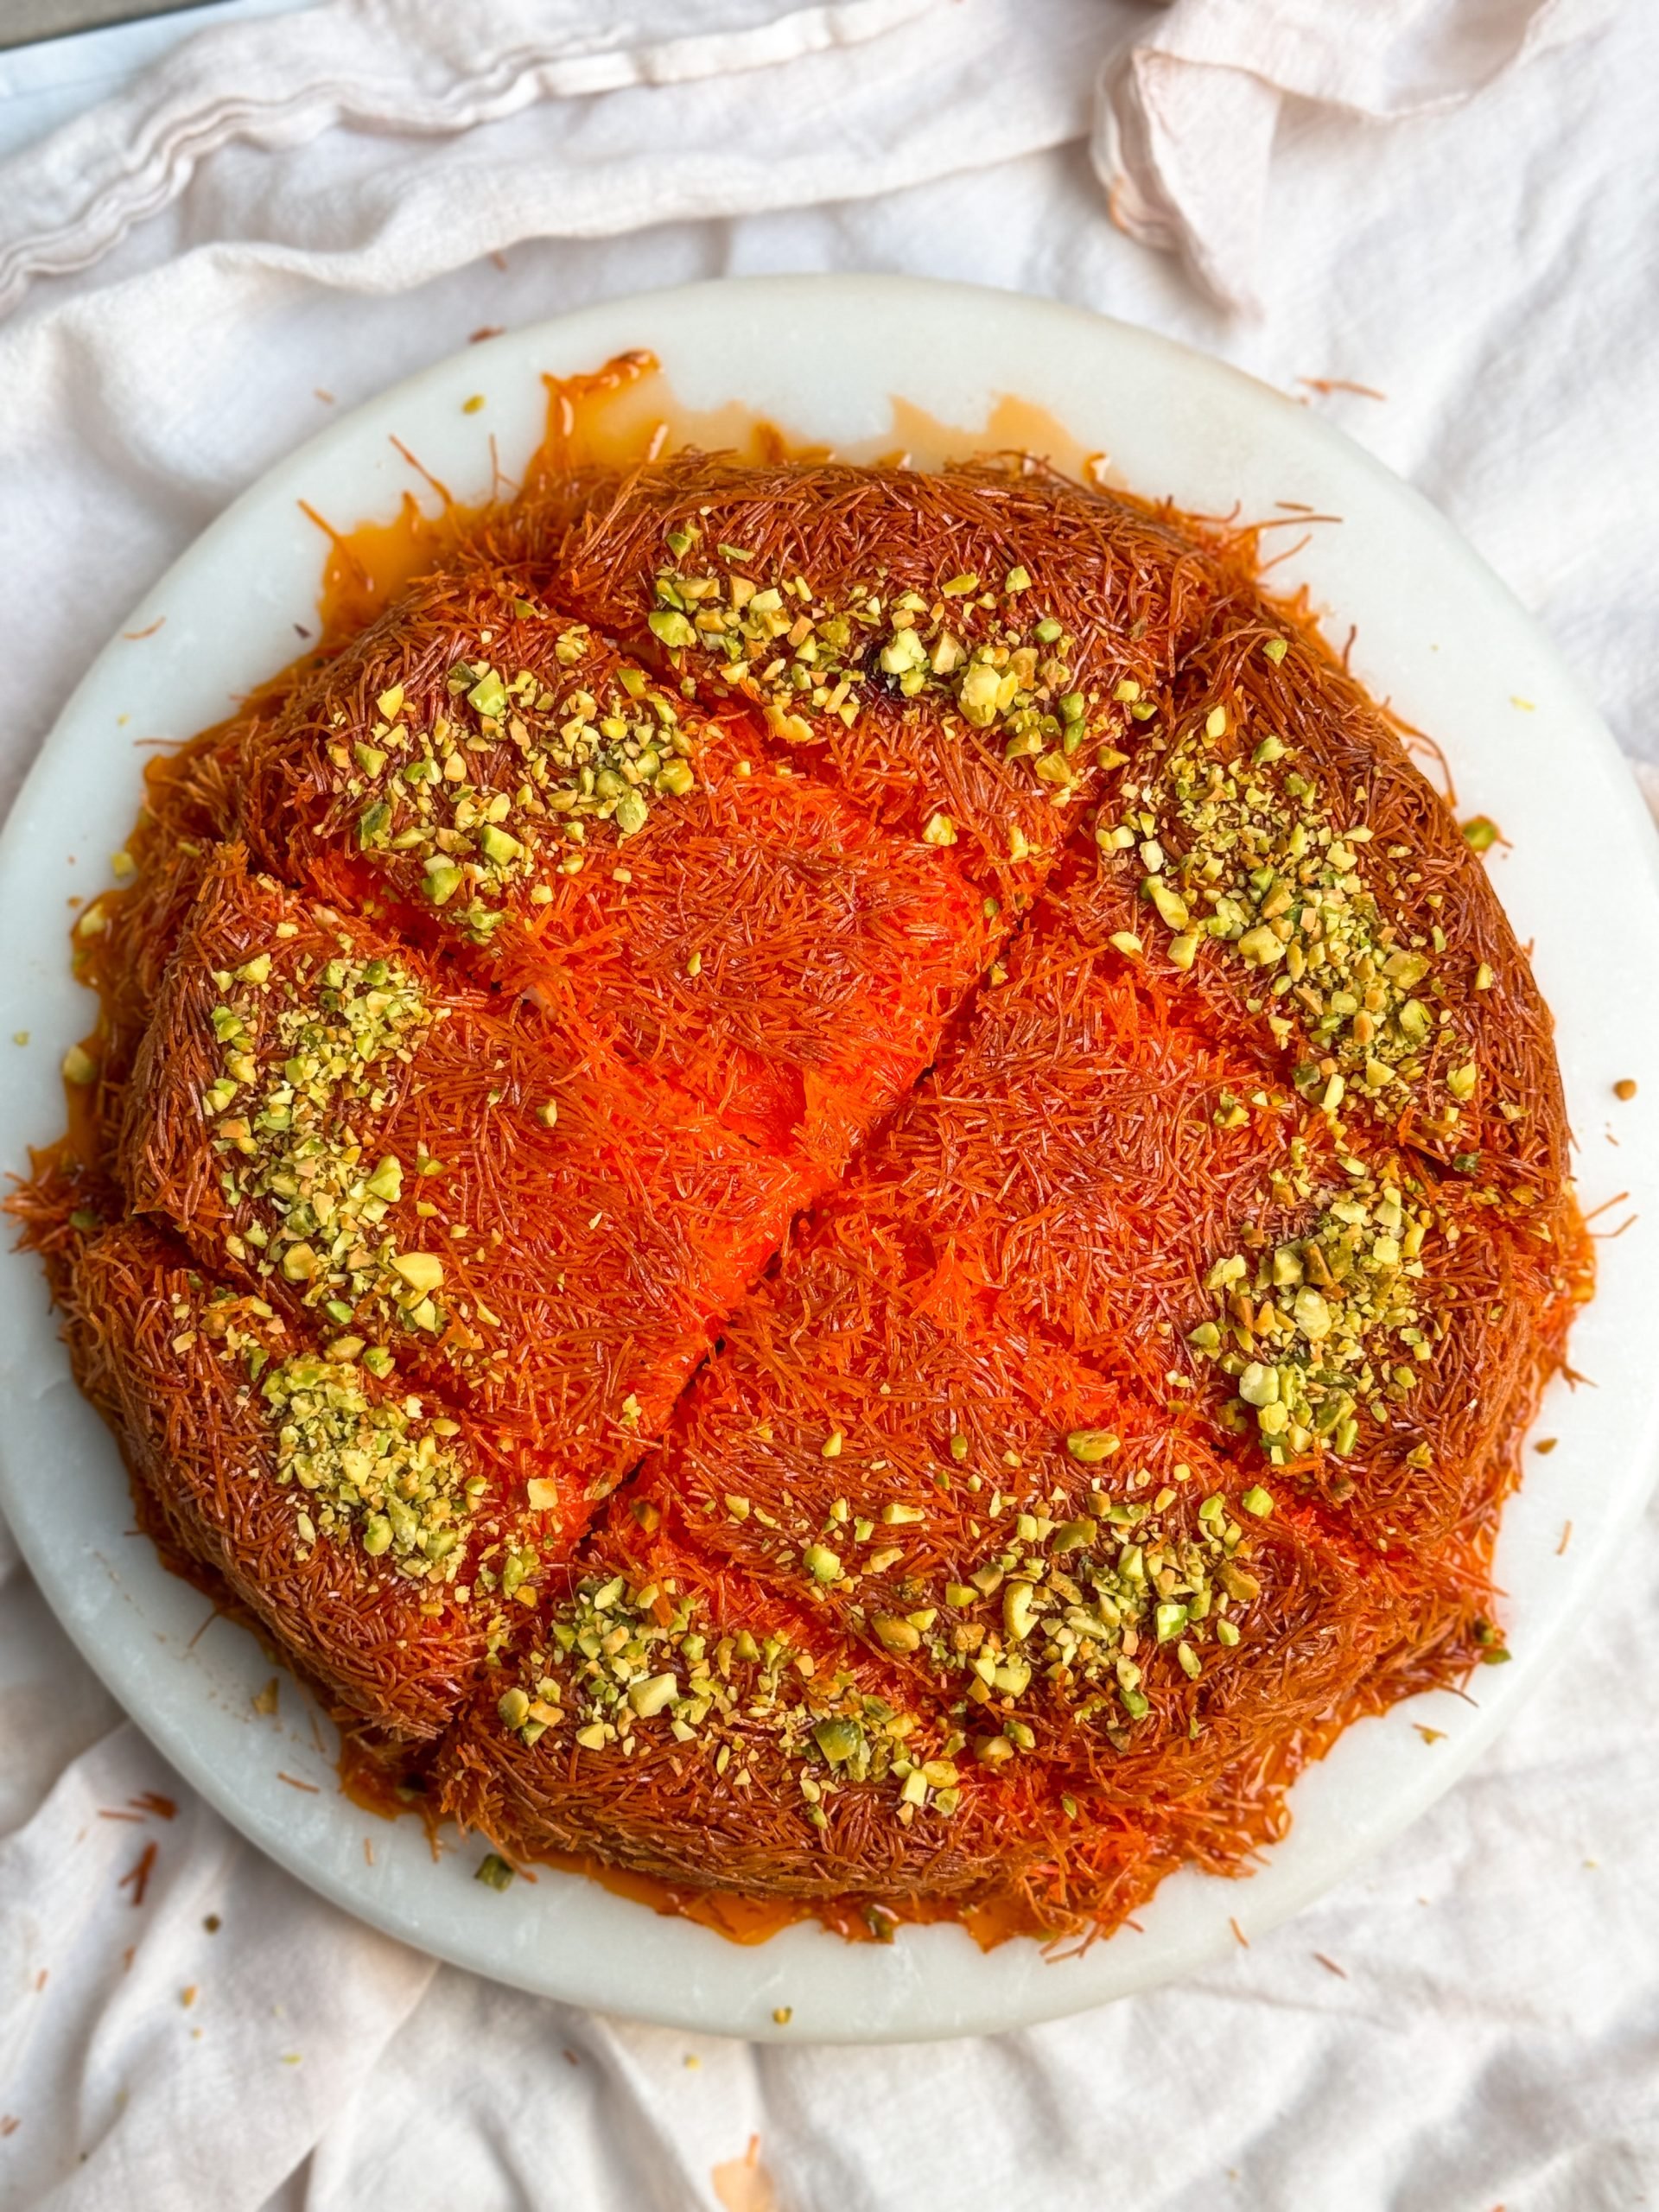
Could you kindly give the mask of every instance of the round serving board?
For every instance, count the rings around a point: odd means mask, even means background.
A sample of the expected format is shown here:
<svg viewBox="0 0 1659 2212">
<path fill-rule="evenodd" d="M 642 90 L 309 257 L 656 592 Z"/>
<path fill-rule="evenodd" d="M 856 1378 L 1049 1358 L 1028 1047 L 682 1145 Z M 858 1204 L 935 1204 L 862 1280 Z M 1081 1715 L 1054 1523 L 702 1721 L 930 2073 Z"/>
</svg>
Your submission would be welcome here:
<svg viewBox="0 0 1659 2212">
<path fill-rule="evenodd" d="M 969 427 L 1031 417 L 1007 396 L 1046 411 L 1126 486 L 1200 512 L 1329 516 L 1275 573 L 1287 588 L 1300 582 L 1372 691 L 1444 746 L 1462 808 L 1493 817 L 1510 842 L 1491 855 L 1499 891 L 1554 1013 L 1586 1210 L 1622 1191 L 1636 1224 L 1600 1248 L 1600 1291 L 1573 1333 L 1573 1363 L 1597 1388 L 1551 1387 L 1539 1427 L 1560 1448 L 1529 1458 L 1525 1487 L 1506 1510 L 1497 1563 L 1513 1664 L 1482 1671 L 1468 1698 L 1435 1693 L 1353 1727 L 1294 1789 L 1293 1833 L 1247 1880 L 1179 1875 L 1128 1927 L 1077 1956 L 1055 1958 L 1023 1939 L 982 1955 L 955 1925 L 905 1929 L 892 1945 L 849 1945 L 808 1923 L 747 1949 L 561 1872 L 498 1891 L 473 1878 L 484 1849 L 475 1840 L 434 1855 L 417 1821 L 380 1821 L 340 1793 L 329 1731 L 289 1680 L 274 1717 L 254 1706 L 272 1664 L 249 1634 L 219 1619 L 132 1535 L 126 1480 L 111 1437 L 73 1388 L 36 1263 L 16 1251 L 0 1255 L 0 1503 L 48 1600 L 93 1668 L 182 1775 L 261 1847 L 335 1903 L 412 1944 L 485 1974 L 569 2001 L 702 2031 L 800 2040 L 906 2039 L 1002 2029 L 1071 2012 L 1190 1971 L 1319 1895 L 1453 1784 L 1558 1653 L 1644 1500 L 1659 1463 L 1659 1364 L 1648 1353 L 1659 1206 L 1659 1028 L 1636 1020 L 1659 962 L 1659 849 L 1618 752 L 1572 674 L 1507 590 L 1420 496 L 1305 408 L 1228 367 L 1140 330 L 1052 303 L 958 286 L 873 276 L 734 280 L 611 303 L 474 346 L 356 410 L 270 473 L 207 530 L 127 620 L 87 673 L 44 747 L 0 842 L 0 940 L 10 947 L 9 1024 L 31 1041 L 0 1046 L 0 1166 L 16 1169 L 62 1125 L 60 1057 L 91 1025 L 92 1002 L 69 976 L 67 899 L 99 890 L 137 810 L 143 741 L 188 735 L 294 657 L 296 623 L 315 628 L 322 542 L 299 502 L 343 526 L 393 517 L 406 490 L 433 499 L 400 445 L 464 503 L 489 496 L 494 450 L 509 476 L 542 436 L 546 374 L 589 371 L 624 349 L 650 348 L 686 408 L 743 407 L 840 451 L 906 448 L 923 419 Z M 1637 1101 L 1615 1107 L 1611 1084 L 1638 1080 Z"/>
</svg>

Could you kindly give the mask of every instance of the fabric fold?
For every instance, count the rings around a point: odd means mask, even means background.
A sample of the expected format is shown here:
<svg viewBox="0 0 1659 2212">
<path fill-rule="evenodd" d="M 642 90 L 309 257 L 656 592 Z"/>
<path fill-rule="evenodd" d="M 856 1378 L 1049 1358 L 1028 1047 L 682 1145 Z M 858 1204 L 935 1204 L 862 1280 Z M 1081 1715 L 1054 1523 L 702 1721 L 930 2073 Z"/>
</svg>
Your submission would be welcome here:
<svg viewBox="0 0 1659 2212">
<path fill-rule="evenodd" d="M 1271 149 L 1283 101 L 1294 99 L 1368 126 L 1452 111 L 1549 48 L 1586 35 L 1607 21 L 1610 0 L 1486 0 L 1473 7 L 1447 0 L 1375 0 L 1363 10 L 1334 9 L 1319 0 L 1179 0 L 1159 23 L 1105 62 L 1099 80 L 1090 155 L 1119 227 L 1144 245 L 1182 256 L 1197 280 L 1220 306 L 1255 312 Z"/>
<path fill-rule="evenodd" d="M 56 2212 L 212 2204 L 215 2212 L 255 2212 L 338 2116 L 430 1983 L 435 1962 L 360 1926 L 300 1887 L 194 1797 L 131 1723 L 118 1726 L 67 1766 L 39 1811 L 0 1846 L 0 2080 L 13 2122 L 2 2147 L 8 2202 Z M 55 2078 L 73 2091 L 54 2110 L 29 2101 L 22 2085 Z"/>
<path fill-rule="evenodd" d="M 46 145 L 0 168 L 10 241 L 0 248 L 0 313 L 33 276 L 79 270 L 99 258 L 134 226 L 177 197 L 201 162 L 233 143 L 272 151 L 299 147 L 332 128 L 419 137 L 454 136 L 548 100 L 580 99 L 636 86 L 664 87 L 770 68 L 791 60 L 875 40 L 941 4 L 941 0 L 833 0 L 779 10 L 776 0 L 720 0 L 698 20 L 674 0 L 642 0 L 618 35 L 584 0 L 507 0 L 487 14 L 416 0 L 334 0 L 299 13 L 208 29 L 119 96 L 61 129 Z"/>
</svg>

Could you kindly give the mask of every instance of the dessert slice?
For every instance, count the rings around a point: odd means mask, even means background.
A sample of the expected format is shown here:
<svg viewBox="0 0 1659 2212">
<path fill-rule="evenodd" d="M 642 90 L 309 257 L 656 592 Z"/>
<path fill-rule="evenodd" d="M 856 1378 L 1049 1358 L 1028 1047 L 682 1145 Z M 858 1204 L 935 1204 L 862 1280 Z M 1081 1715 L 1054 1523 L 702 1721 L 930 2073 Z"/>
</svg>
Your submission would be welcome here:
<svg viewBox="0 0 1659 2212">
<path fill-rule="evenodd" d="M 133 1222 L 94 1228 L 85 1215 L 48 1245 L 48 1264 L 80 1385 L 113 1426 L 144 1508 L 169 1541 L 280 1653 L 320 1686 L 339 1710 L 408 1740 L 432 1739 L 448 1721 L 473 1672 L 506 1634 L 510 1591 L 534 1590 L 541 1562 L 536 1522 L 499 1478 L 500 1454 L 479 1448 L 480 1424 L 441 1401 L 374 1374 L 359 1358 L 321 1354 L 270 1303 L 204 1271 L 162 1229 Z"/>
<path fill-rule="evenodd" d="M 118 1173 L 133 1208 L 175 1229 L 199 1260 L 271 1306 L 306 1343 L 490 1417 L 480 1451 L 509 1484 L 573 1532 L 661 1426 L 717 1323 L 771 1255 L 808 1186 L 794 1163 L 732 1131 L 670 1081 L 569 1039 L 559 1026 L 512 997 L 400 944 L 385 929 L 248 874 L 234 848 L 216 858 L 179 938 L 128 1092 Z"/>
<path fill-rule="evenodd" d="M 346 907 L 374 913 L 508 994 L 523 995 L 583 1052 L 592 1046 L 693 1093 L 710 1109 L 832 1179 L 856 1138 L 889 1111 L 929 1058 L 939 1032 L 1004 931 L 946 844 L 882 829 L 835 788 L 804 774 L 740 702 L 711 719 L 598 635 L 487 569 L 474 568 L 418 586 L 271 721 L 250 726 L 243 830 L 255 862 Z"/>
<path fill-rule="evenodd" d="M 835 780 L 857 804 L 908 835 L 952 838 L 978 887 L 1011 906 L 1031 893 L 1093 780 L 1100 752 L 1130 744 L 1179 636 L 1213 585 L 1197 549 L 1154 518 L 1020 462 L 923 472 L 807 461 L 756 467 L 691 450 L 630 472 L 527 493 L 499 535 L 519 567 L 563 604 L 669 670 L 707 706 L 746 700 L 799 763 Z"/>
<path fill-rule="evenodd" d="M 834 1623 L 626 1514 L 585 1547 L 583 1559 L 522 1627 L 512 1654 L 488 1670 L 441 1750 L 433 1777 L 438 1804 L 515 1858 L 585 1853 L 688 1891 L 845 1904 L 845 1923 L 882 1936 L 908 1910 L 984 1913 L 980 1931 L 991 1939 L 1020 1927 L 1052 1931 L 1078 1924 L 1077 1897 L 1132 1907 L 1186 1849 L 1217 1852 L 1237 1818 L 1214 1823 L 1198 1804 L 1187 1807 L 1176 1840 L 1121 1806 L 1077 1821 L 1066 1781 L 1052 1765 L 976 1759 L 961 1722 L 887 1660 L 841 1633 Z"/>
</svg>

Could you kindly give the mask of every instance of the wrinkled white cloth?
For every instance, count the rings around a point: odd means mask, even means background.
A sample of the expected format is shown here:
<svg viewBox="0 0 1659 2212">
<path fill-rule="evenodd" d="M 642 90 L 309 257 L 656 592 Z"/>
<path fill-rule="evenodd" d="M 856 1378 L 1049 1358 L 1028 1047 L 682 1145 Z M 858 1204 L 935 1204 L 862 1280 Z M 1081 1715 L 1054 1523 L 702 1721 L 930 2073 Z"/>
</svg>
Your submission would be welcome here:
<svg viewBox="0 0 1659 2212">
<path fill-rule="evenodd" d="M 1270 153 L 1284 103 L 1295 100 L 1332 109 L 1359 124 L 1449 112 L 1541 53 L 1606 24 L 1611 0 L 1370 0 L 1361 8 L 1325 0 L 1178 0 L 1165 21 L 1109 60 L 1103 71 L 1090 151 L 1120 226 L 1146 245 L 1183 254 L 1197 278 L 1223 306 L 1255 306 L 1264 227 Z"/>
<path fill-rule="evenodd" d="M 783 0 L 638 0 L 625 11 L 563 1 L 342 0 L 306 13 L 217 29 L 0 172 L 0 542 L 7 796 L 97 641 L 223 503 L 331 413 L 458 346 L 477 326 L 512 324 L 642 287 L 736 270 L 872 267 L 979 280 L 1065 296 L 1209 346 L 1329 413 L 1439 502 L 1555 633 L 1630 753 L 1659 762 L 1649 698 L 1659 646 L 1658 270 L 1648 238 L 1659 166 L 1649 111 L 1659 24 L 1637 0 L 1592 25 L 1576 6 L 1478 5 L 1427 8 L 1320 8 L 1353 36 L 1318 38 L 1309 0 L 1254 0 L 1246 48 L 1231 0 L 1181 0 L 1166 14 L 1123 0 L 865 0 L 791 10 Z M 1028 2033 L 911 2050 L 762 2050 L 585 2016 L 487 1986 L 358 1928 L 260 1859 L 182 1788 L 70 1651 L 0 1531 L 0 2203 L 54 2212 L 887 2212 L 890 2209 L 1238 2212 L 1611 2212 L 1659 2197 L 1659 1521 L 1650 1520 L 1547 1687 L 1474 1774 L 1379 1859 L 1296 1922 L 1189 1983 Z M 1157 111 L 1156 162 L 1137 188 L 1212 295 L 1108 222 L 1093 162 L 1111 158 L 1090 103 L 1103 71 Z M 1206 99 L 1170 89 L 1181 70 L 1240 72 L 1284 107 L 1230 149 Z M 1209 181 L 1228 176 L 1247 220 L 1217 229 Z M 1229 316 L 1217 302 L 1255 292 L 1259 314 Z"/>
<path fill-rule="evenodd" d="M 582 0 L 499 0 L 488 10 L 434 7 L 420 0 L 366 0 L 210 30 L 144 77 L 124 99 L 62 128 L 18 174 L 6 249 L 0 252 L 0 309 L 12 303 L 29 276 L 81 269 L 186 188 L 198 164 L 232 142 L 274 152 L 302 146 L 332 127 L 416 137 L 451 137 L 550 100 L 569 100 L 627 87 L 682 86 L 716 79 L 729 103 L 734 80 L 748 72 L 868 41 L 935 7 L 938 0 L 841 0 L 780 10 L 773 0 L 708 0 L 701 13 L 658 0 L 615 22 Z M 641 217 L 624 201 L 607 227 L 631 228 Z"/>
</svg>

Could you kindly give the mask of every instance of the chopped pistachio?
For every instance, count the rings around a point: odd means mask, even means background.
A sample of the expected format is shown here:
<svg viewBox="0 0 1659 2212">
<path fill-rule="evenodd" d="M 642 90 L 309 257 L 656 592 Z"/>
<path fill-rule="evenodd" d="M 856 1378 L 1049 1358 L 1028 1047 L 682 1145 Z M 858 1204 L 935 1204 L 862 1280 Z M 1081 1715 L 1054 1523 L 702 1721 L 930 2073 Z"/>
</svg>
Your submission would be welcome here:
<svg viewBox="0 0 1659 2212">
<path fill-rule="evenodd" d="M 508 694 L 499 675 L 493 669 L 486 669 L 467 692 L 467 700 L 482 716 L 498 719 L 508 707 Z"/>
<path fill-rule="evenodd" d="M 1011 1642 L 1020 1642 L 1029 1635 L 1034 1624 L 1034 1599 L 1032 1585 L 1022 1580 L 1007 1583 L 1003 1591 L 1003 1620 L 1005 1630 Z"/>
<path fill-rule="evenodd" d="M 1120 1447 L 1121 1439 L 1112 1431 L 1097 1428 L 1084 1428 L 1071 1431 L 1065 1439 L 1066 1450 L 1072 1459 L 1084 1465 L 1096 1465 L 1116 1453 Z"/>
<path fill-rule="evenodd" d="M 628 1692 L 629 1701 L 635 1713 L 642 1718 L 653 1718 L 665 1708 L 679 1693 L 677 1678 L 672 1672 L 666 1671 L 631 1683 Z"/>
<path fill-rule="evenodd" d="M 397 1254 L 391 1262 L 394 1271 L 413 1290 L 423 1295 L 429 1294 L 439 1287 L 444 1280 L 444 1267 L 442 1259 L 435 1254 L 422 1252 Z"/>
<path fill-rule="evenodd" d="M 1181 932 L 1186 931 L 1191 917 L 1186 900 L 1159 875 L 1148 875 L 1143 886 L 1145 895 L 1155 907 L 1160 918 L 1173 931 Z"/>
<path fill-rule="evenodd" d="M 921 1632 L 916 1626 L 904 1618 L 890 1615 L 872 1616 L 871 1626 L 879 1639 L 887 1649 L 899 1652 L 916 1651 L 921 1642 Z"/>
</svg>

